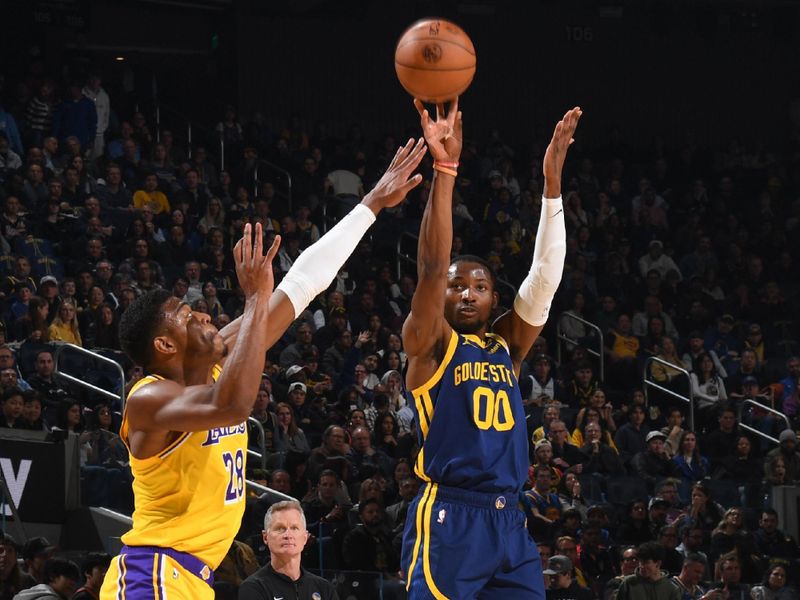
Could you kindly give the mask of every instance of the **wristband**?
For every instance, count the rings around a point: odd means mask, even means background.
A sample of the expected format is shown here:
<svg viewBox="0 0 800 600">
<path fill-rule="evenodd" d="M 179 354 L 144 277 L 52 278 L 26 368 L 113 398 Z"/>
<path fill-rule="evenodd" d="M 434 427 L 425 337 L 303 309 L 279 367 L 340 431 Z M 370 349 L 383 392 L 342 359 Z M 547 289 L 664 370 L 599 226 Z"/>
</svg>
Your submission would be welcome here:
<svg viewBox="0 0 800 600">
<path fill-rule="evenodd" d="M 457 175 L 457 171 L 454 170 L 443 166 L 440 166 L 440 163 L 434 163 L 433 168 L 438 171 L 448 174 L 454 177 L 458 176 Z"/>
<path fill-rule="evenodd" d="M 454 169 L 458 168 L 460 162 L 456 161 L 434 161 L 434 165 L 437 165 Z"/>
</svg>

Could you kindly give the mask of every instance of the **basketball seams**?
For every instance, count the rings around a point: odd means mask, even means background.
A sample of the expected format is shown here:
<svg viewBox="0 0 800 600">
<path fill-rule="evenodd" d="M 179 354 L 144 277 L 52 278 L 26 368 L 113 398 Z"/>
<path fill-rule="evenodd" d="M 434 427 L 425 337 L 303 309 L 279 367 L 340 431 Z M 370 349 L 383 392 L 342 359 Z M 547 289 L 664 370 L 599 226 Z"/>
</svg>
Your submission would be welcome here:
<svg viewBox="0 0 800 600">
<path fill-rule="evenodd" d="M 471 66 L 454 68 L 427 68 L 423 69 L 417 66 L 410 65 L 398 62 L 395 62 L 396 66 L 399 66 L 408 69 L 416 71 L 427 72 L 434 72 L 438 71 L 445 72 L 455 72 L 460 71 L 475 70 L 475 65 Z"/>
<path fill-rule="evenodd" d="M 476 56 L 474 49 L 470 49 L 457 41 L 433 37 L 416 37 L 396 46 L 396 51 L 410 44 L 420 42 L 437 42 L 451 44 L 462 49 L 474 57 Z"/>
</svg>

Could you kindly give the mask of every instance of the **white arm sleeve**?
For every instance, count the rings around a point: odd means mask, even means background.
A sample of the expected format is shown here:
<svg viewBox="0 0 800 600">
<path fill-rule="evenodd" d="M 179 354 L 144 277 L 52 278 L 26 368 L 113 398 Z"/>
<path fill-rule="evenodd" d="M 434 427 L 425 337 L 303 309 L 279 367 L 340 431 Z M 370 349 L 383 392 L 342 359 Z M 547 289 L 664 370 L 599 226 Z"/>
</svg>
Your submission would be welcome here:
<svg viewBox="0 0 800 600">
<path fill-rule="evenodd" d="M 566 233 L 562 197 L 554 199 L 542 199 L 542 208 L 537 233 L 531 270 L 521 285 L 514 302 L 514 310 L 524 321 L 534 326 L 544 325 L 547 320 L 551 303 L 561 280 L 566 252 Z"/>
<path fill-rule="evenodd" d="M 345 217 L 315 243 L 301 253 L 277 288 L 286 294 L 292 303 L 295 311 L 295 317 L 299 316 L 316 296 L 326 289 L 372 224 L 375 222 L 376 218 L 373 212 L 363 204 L 359 204 Z"/>
</svg>

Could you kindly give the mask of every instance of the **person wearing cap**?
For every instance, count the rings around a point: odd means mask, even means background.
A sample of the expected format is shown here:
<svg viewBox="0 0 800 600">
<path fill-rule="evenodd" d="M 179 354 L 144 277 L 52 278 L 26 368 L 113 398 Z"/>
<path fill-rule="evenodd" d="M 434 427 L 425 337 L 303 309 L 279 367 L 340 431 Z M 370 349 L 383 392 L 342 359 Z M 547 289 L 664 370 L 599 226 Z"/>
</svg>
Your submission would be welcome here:
<svg viewBox="0 0 800 600">
<path fill-rule="evenodd" d="M 645 451 L 637 453 L 631 461 L 631 473 L 647 482 L 651 491 L 657 481 L 666 477 L 680 477 L 680 472 L 676 464 L 670 459 L 665 450 L 666 437 L 661 431 L 657 430 L 647 434 L 646 439 L 647 447 Z"/>
<path fill-rule="evenodd" d="M 706 333 L 704 344 L 705 348 L 716 352 L 726 371 L 730 376 L 738 371 L 740 355 L 742 344 L 738 337 L 733 331 L 736 320 L 731 314 L 726 313 L 720 316 L 717 320 L 717 328 Z"/>
<path fill-rule="evenodd" d="M 595 596 L 590 590 L 580 587 L 574 577 L 572 561 L 566 556 L 558 554 L 553 556 L 548 560 L 546 568 L 543 570 L 543 574 L 549 576 L 550 580 L 546 595 L 546 600 L 592 600 Z"/>
<path fill-rule="evenodd" d="M 664 246 L 660 240 L 654 239 L 649 242 L 647 253 L 641 257 L 638 261 L 639 270 L 642 278 L 646 278 L 649 271 L 654 270 L 658 271 L 662 278 L 666 278 L 667 274 L 671 271 L 677 272 L 679 276 L 679 280 L 682 279 L 681 272 L 678 266 L 671 257 L 663 252 Z"/>
<path fill-rule="evenodd" d="M 765 458 L 765 466 L 780 456 L 783 459 L 786 471 L 786 477 L 787 481 L 796 481 L 800 480 L 800 452 L 798 452 L 798 440 L 796 432 L 791 429 L 786 429 L 779 434 L 779 447 L 768 452 Z"/>
<path fill-rule="evenodd" d="M 666 572 L 661 569 L 664 556 L 664 548 L 659 542 L 645 542 L 638 547 L 637 552 L 639 565 L 634 574 L 625 578 L 621 584 L 617 593 L 616 600 L 681 600 L 681 593 L 671 582 Z"/>
<path fill-rule="evenodd" d="M 44 583 L 44 567 L 46 562 L 52 555 L 55 549 L 45 537 L 35 537 L 28 540 L 23 547 L 22 552 L 25 572 L 23 580 L 24 587 Z"/>
<path fill-rule="evenodd" d="M 723 379 L 727 378 L 728 374 L 715 350 L 706 348 L 704 338 L 702 334 L 699 330 L 694 330 L 689 333 L 687 340 L 688 345 L 687 350 L 682 357 L 682 361 L 685 367 L 691 372 L 694 361 L 698 356 L 704 352 L 708 354 L 711 358 L 718 373 Z"/>
<path fill-rule="evenodd" d="M 551 472 L 551 491 L 555 492 L 560 482 L 563 475 L 563 470 L 556 466 L 553 462 L 553 451 L 551 442 L 547 439 L 541 439 L 533 445 L 533 463 L 529 470 L 529 480 L 533 486 L 535 483 L 535 471 L 538 466 L 545 466 L 549 468 Z"/>
</svg>

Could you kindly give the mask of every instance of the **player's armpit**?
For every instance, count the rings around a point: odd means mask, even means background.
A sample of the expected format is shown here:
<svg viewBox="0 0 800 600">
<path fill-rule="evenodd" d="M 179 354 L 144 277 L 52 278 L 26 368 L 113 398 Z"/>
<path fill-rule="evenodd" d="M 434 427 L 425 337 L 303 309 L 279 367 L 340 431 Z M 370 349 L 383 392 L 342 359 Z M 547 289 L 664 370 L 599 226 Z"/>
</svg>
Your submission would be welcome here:
<svg viewBox="0 0 800 600">
<path fill-rule="evenodd" d="M 540 325 L 535 326 L 531 325 L 520 317 L 513 308 L 512 308 L 496 320 L 493 325 L 493 331 L 500 336 L 507 342 L 516 376 L 519 376 L 520 365 L 527 355 L 534 342 L 542 330 L 544 326 Z"/>
</svg>

